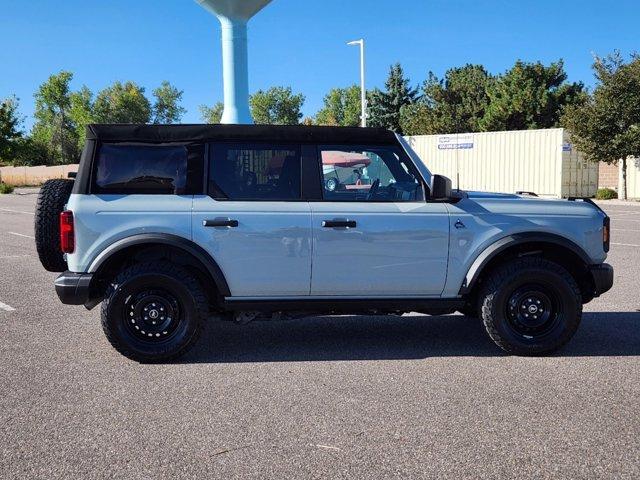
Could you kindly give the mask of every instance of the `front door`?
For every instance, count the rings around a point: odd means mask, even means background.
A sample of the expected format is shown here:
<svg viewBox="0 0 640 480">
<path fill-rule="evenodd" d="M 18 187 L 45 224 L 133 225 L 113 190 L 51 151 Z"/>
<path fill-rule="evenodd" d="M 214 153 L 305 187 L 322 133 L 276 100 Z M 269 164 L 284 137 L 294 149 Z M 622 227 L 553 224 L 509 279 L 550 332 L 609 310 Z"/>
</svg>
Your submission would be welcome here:
<svg viewBox="0 0 640 480">
<path fill-rule="evenodd" d="M 313 256 L 311 294 L 318 296 L 334 295 L 356 297 L 438 297 L 442 292 L 445 284 L 448 258 L 449 228 L 448 212 L 444 203 L 425 202 L 425 188 L 415 168 L 402 150 L 394 146 L 322 146 L 319 150 L 323 180 L 323 201 L 311 203 L 313 223 Z"/>
<path fill-rule="evenodd" d="M 208 195 L 195 196 L 193 207 L 193 240 L 207 250 L 221 268 L 233 297 L 273 297 L 309 295 L 311 274 L 311 216 L 309 203 L 302 200 L 300 179 L 301 165 L 300 147 L 296 145 L 282 145 L 235 143 L 217 143 L 209 147 Z"/>
</svg>

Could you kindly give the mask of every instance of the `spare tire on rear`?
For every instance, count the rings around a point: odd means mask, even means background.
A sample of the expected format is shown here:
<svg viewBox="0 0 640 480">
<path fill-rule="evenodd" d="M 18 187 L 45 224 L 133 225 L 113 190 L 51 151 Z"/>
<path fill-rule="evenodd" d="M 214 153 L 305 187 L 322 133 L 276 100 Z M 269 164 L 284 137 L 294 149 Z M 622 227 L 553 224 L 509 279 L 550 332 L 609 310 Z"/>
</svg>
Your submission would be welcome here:
<svg viewBox="0 0 640 480">
<path fill-rule="evenodd" d="M 73 185 L 73 180 L 61 179 L 53 179 L 45 182 L 39 191 L 35 213 L 35 240 L 38 256 L 43 267 L 47 270 L 53 272 L 62 272 L 67 270 L 67 265 L 60 247 L 60 222 L 59 217 L 65 206 L 71 193 Z"/>
</svg>

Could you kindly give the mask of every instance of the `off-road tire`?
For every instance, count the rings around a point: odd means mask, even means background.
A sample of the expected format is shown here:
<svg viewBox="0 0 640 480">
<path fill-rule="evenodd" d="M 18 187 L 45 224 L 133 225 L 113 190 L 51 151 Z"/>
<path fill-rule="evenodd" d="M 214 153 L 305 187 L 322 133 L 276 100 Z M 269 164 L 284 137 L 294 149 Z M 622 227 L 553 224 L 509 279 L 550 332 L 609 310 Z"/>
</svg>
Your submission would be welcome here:
<svg viewBox="0 0 640 480">
<path fill-rule="evenodd" d="M 44 182 L 38 194 L 35 212 L 34 232 L 36 248 L 40 262 L 45 269 L 52 272 L 62 272 L 68 269 L 60 247 L 60 223 L 59 216 L 68 200 L 73 187 L 73 180 L 61 179 L 54 179 Z"/>
<path fill-rule="evenodd" d="M 207 298 L 199 282 L 190 274 L 179 266 L 168 262 L 160 261 L 135 264 L 121 271 L 107 287 L 101 309 L 101 321 L 104 332 L 108 340 L 115 349 L 127 358 L 143 363 L 168 362 L 183 355 L 197 342 L 208 314 L 208 303 Z M 131 298 L 141 291 L 161 291 L 175 298 L 180 305 L 180 318 L 173 335 L 167 338 L 144 340 L 140 338 L 127 322 L 131 322 L 129 308 L 127 302 L 131 302 Z"/>
<path fill-rule="evenodd" d="M 504 351 L 511 354 L 527 356 L 541 355 L 553 352 L 565 345 L 572 337 L 580 324 L 582 313 L 582 302 L 580 289 L 571 274 L 562 266 L 542 258 L 534 257 L 514 259 L 499 267 L 490 274 L 484 283 L 480 293 L 481 315 L 486 330 L 491 339 Z M 518 310 L 528 311 L 525 304 L 518 301 L 521 297 L 523 302 L 529 302 L 529 291 L 535 291 L 531 297 L 535 300 L 535 292 L 536 288 L 549 298 L 553 298 L 551 303 L 557 307 L 549 309 L 556 314 L 550 316 L 548 330 L 544 331 L 542 326 L 534 333 L 527 331 L 531 335 L 524 335 L 521 330 L 530 326 L 522 327 L 514 317 Z M 519 297 L 517 292 L 526 292 Z"/>
</svg>

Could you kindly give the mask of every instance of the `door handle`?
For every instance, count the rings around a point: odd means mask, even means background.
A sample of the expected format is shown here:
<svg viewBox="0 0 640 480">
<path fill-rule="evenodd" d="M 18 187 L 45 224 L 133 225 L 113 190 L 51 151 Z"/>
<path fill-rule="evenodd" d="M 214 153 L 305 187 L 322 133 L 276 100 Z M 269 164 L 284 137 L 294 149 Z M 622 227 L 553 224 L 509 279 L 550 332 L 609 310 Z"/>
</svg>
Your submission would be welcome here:
<svg viewBox="0 0 640 480">
<path fill-rule="evenodd" d="M 356 228 L 357 224 L 355 220 L 324 220 L 322 223 L 322 227 L 327 228 Z"/>
<path fill-rule="evenodd" d="M 202 223 L 204 227 L 238 227 L 239 223 L 238 220 L 232 219 L 226 219 L 221 219 L 205 220 L 204 219 Z"/>
</svg>

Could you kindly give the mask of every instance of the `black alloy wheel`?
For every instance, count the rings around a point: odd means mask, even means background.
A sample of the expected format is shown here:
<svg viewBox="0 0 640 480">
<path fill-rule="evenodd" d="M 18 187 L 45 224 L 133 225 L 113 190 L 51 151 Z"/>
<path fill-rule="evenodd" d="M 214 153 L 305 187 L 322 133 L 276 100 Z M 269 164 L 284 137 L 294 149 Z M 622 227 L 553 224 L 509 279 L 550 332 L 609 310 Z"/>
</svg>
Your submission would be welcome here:
<svg viewBox="0 0 640 480">
<path fill-rule="evenodd" d="M 518 288 L 511 294 L 507 303 L 505 315 L 514 332 L 520 335 L 526 340 L 535 340 L 551 332 L 557 326 L 562 310 L 561 302 L 556 299 L 554 292 L 542 285 L 530 284 Z"/>
<path fill-rule="evenodd" d="M 124 320 L 129 329 L 131 334 L 146 342 L 155 343 L 170 340 L 177 330 L 181 320 L 181 308 L 179 302 L 171 293 L 161 290 L 144 290 L 134 296 L 129 297 L 125 303 L 126 307 L 123 312 L 125 316 Z"/>
</svg>

